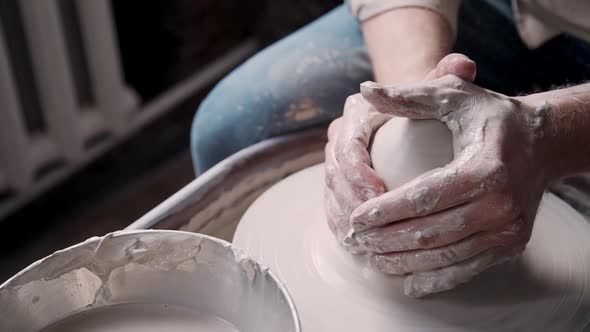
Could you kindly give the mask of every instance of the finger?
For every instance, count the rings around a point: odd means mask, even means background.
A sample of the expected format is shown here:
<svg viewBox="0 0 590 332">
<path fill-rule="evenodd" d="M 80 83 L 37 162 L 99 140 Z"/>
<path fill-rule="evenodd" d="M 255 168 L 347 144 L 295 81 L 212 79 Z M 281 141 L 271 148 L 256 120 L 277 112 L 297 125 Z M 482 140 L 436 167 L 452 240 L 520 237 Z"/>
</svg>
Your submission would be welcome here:
<svg viewBox="0 0 590 332">
<path fill-rule="evenodd" d="M 386 187 L 384 181 L 376 174 L 375 170 L 371 167 L 371 163 L 367 145 L 357 140 L 353 140 L 349 141 L 345 148 L 338 151 L 341 153 L 336 155 L 342 175 L 346 180 L 357 197 L 363 202 L 376 197 L 386 192 Z"/>
<path fill-rule="evenodd" d="M 327 136 L 328 136 L 328 140 L 332 141 L 335 140 L 336 136 L 337 133 L 341 124 L 342 118 L 343 117 L 340 117 L 331 122 L 331 123 L 329 126 Z"/>
<path fill-rule="evenodd" d="M 335 162 L 338 166 L 341 173 L 357 196 L 363 201 L 376 197 L 385 192 L 385 185 L 383 181 L 375 172 L 371 167 L 371 159 L 368 151 L 368 147 L 373 132 L 389 119 L 389 117 L 374 111 L 369 111 L 370 105 L 359 95 L 348 97 L 345 108 L 345 113 L 338 127 L 338 136 L 333 147 Z"/>
<path fill-rule="evenodd" d="M 482 272 L 495 265 L 500 264 L 522 253 L 524 247 L 511 248 L 499 247 L 495 247 L 465 261 L 455 265 L 434 271 L 414 274 L 407 276 L 404 282 L 404 291 L 406 295 L 414 297 L 420 297 L 452 289 L 459 285 L 469 281 Z"/>
<path fill-rule="evenodd" d="M 371 264 L 380 271 L 390 274 L 401 274 L 431 271 L 459 263 L 477 255 L 491 248 L 500 246 L 505 247 L 514 247 L 526 242 L 521 235 L 525 233 L 519 231 L 522 224 L 521 220 L 516 220 L 499 230 L 495 230 L 477 233 L 456 243 L 439 248 L 398 252 L 383 254 L 378 254 L 371 257 Z"/>
<path fill-rule="evenodd" d="M 467 82 L 454 75 L 448 75 L 437 79 L 420 83 L 416 85 L 392 86 L 386 87 L 373 82 L 365 82 L 361 84 L 361 93 L 364 98 L 380 112 L 386 114 L 414 119 L 440 119 L 447 114 L 455 109 L 468 99 L 468 93 L 462 89 Z"/>
<path fill-rule="evenodd" d="M 325 175 L 326 187 L 324 193 L 324 207 L 326 214 L 328 225 L 339 243 L 340 243 L 352 253 L 365 253 L 356 240 L 349 236 L 350 230 L 349 215 L 353 208 L 359 205 L 362 201 L 353 195 L 351 190 L 344 185 L 343 178 L 338 174 L 332 152 L 330 154 L 332 142 L 328 142 L 326 146 L 326 161 L 325 165 L 326 169 Z M 338 197 L 334 194 L 338 193 Z"/>
<path fill-rule="evenodd" d="M 374 130 L 389 120 L 391 117 L 375 111 L 369 103 L 359 94 L 352 96 L 348 97 L 345 105 L 342 120 L 339 127 L 339 136 L 346 140 L 349 139 L 354 139 L 358 140 L 368 146 Z"/>
<path fill-rule="evenodd" d="M 326 146 L 325 177 L 326 191 L 330 192 L 334 198 L 334 200 L 337 204 L 343 215 L 347 216 L 346 219 L 347 225 L 349 225 L 349 218 L 352 211 L 365 201 L 358 193 L 353 190 L 349 183 L 344 177 L 333 152 L 334 148 L 332 146 L 336 143 L 328 142 Z"/>
<path fill-rule="evenodd" d="M 433 80 L 448 75 L 454 75 L 466 81 L 473 82 L 476 75 L 476 63 L 463 54 L 456 53 L 452 53 L 441 59 L 435 68 L 428 74 L 426 76 L 425 80 Z"/>
<path fill-rule="evenodd" d="M 479 174 L 472 174 L 474 167 L 469 167 L 470 160 L 463 164 L 461 159 L 456 159 L 447 166 L 429 171 L 402 186 L 363 203 L 351 214 L 351 226 L 357 232 L 380 226 L 401 220 L 427 215 L 453 207 L 475 199 L 483 195 L 487 189 Z"/>
<path fill-rule="evenodd" d="M 458 263 L 476 255 L 496 245 L 488 238 L 488 234 L 478 233 L 460 242 L 447 246 L 439 248 L 398 252 L 383 254 L 378 254 L 371 257 L 371 265 L 384 273 L 400 275 L 415 272 L 423 272 L 430 271 Z"/>
<path fill-rule="evenodd" d="M 342 212 L 340 208 L 331 191 L 327 190 L 324 193 L 324 209 L 326 214 L 326 218 L 329 226 L 338 241 L 341 243 L 348 233 L 350 228 L 349 226 L 348 219 Z"/>
<path fill-rule="evenodd" d="M 425 216 L 401 221 L 361 232 L 356 232 L 353 236 L 367 251 L 375 253 L 384 253 L 443 247 L 460 241 L 477 232 L 487 231 L 498 227 L 500 222 L 504 222 L 496 206 L 492 206 L 486 201 L 480 200 L 462 205 Z M 489 211 L 489 213 L 482 213 L 482 211 Z"/>
</svg>

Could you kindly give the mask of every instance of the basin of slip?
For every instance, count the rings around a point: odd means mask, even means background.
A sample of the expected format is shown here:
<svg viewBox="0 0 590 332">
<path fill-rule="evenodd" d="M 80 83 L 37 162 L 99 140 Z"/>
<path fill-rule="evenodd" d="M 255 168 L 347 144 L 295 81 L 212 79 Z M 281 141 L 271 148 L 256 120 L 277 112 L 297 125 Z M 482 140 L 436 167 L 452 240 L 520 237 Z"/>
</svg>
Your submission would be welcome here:
<svg viewBox="0 0 590 332">
<path fill-rule="evenodd" d="M 374 332 L 399 331 L 587 331 L 590 325 L 590 224 L 578 213 L 554 195 L 547 194 L 543 197 L 531 239 L 522 257 L 495 267 L 470 282 L 454 290 L 420 299 L 409 298 L 403 294 L 403 278 L 379 273 L 368 267 L 363 256 L 353 256 L 344 251 L 334 239 L 324 219 L 323 200 L 324 168 L 321 164 L 303 170 L 283 180 L 261 195 L 244 215 L 234 237 L 234 243 L 271 268 L 287 286 L 300 316 L 303 330 L 307 332 L 334 331 L 346 332 L 369 331 Z"/>
<path fill-rule="evenodd" d="M 250 332 L 301 331 L 294 306 L 285 288 L 272 272 L 229 243 L 206 235 L 177 231 L 150 230 L 119 232 L 91 239 L 53 254 L 33 264 L 0 286 L 0 332 L 45 332 L 68 331 L 101 332 L 105 331 L 148 332 L 153 331 L 182 332 L 189 331 L 228 332 L 233 331 Z"/>
</svg>

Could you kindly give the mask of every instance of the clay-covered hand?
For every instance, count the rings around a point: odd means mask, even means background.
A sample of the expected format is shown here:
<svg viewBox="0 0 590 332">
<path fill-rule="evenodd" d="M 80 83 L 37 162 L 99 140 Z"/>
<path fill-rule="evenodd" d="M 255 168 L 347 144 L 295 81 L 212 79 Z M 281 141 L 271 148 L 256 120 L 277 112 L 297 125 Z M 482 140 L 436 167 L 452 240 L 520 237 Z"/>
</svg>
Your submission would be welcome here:
<svg viewBox="0 0 590 332">
<path fill-rule="evenodd" d="M 382 194 L 386 191 L 383 181 L 377 176 L 372 168 L 368 148 L 370 140 L 375 131 L 391 117 L 375 110 L 359 93 L 347 98 L 344 108 L 343 116 L 331 123 L 328 132 L 329 141 L 325 149 L 326 182 L 325 201 L 325 206 L 328 223 L 332 231 L 343 245 L 352 252 L 362 252 L 355 241 L 348 236 L 350 229 L 350 216 L 353 210 L 368 199 L 374 198 Z M 475 64 L 462 54 L 450 54 L 441 60 L 437 66 L 426 76 L 425 80 L 435 79 L 451 73 L 469 80 L 473 80 Z"/>
<path fill-rule="evenodd" d="M 420 296 L 450 289 L 469 280 L 486 269 L 522 252 L 530 237 L 538 206 L 546 185 L 542 165 L 537 160 L 537 138 L 543 118 L 543 110 L 528 106 L 525 98 L 508 97 L 482 88 L 453 75 L 448 75 L 441 78 L 412 86 L 384 87 L 371 82 L 364 83 L 361 88 L 362 96 L 383 114 L 418 119 L 436 119 L 444 122 L 453 134 L 454 160 L 445 167 L 432 170 L 398 188 L 365 202 L 354 211 L 351 217 L 354 238 L 368 251 L 374 253 L 371 260 L 372 264 L 386 273 L 397 274 L 413 273 L 405 280 L 405 291 L 407 295 Z"/>
<path fill-rule="evenodd" d="M 358 246 L 347 237 L 350 230 L 349 218 L 353 210 L 365 201 L 385 193 L 385 185 L 370 166 L 371 164 L 368 149 L 369 142 L 373 132 L 391 117 L 375 111 L 364 99 L 359 93 L 347 98 L 342 117 L 332 122 L 328 130 L 328 142 L 325 149 L 325 177 L 326 185 L 324 203 L 328 225 L 340 243 L 353 252 L 358 252 Z"/>
</svg>

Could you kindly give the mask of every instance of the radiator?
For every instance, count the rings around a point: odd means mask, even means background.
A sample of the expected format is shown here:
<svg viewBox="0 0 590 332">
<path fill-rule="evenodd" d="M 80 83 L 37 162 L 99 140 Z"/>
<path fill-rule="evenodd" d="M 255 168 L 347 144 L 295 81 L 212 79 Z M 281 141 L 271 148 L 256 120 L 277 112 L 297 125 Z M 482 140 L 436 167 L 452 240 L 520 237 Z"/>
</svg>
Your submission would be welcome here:
<svg viewBox="0 0 590 332">
<path fill-rule="evenodd" d="M 253 52 L 257 47 L 255 40 L 248 40 L 201 71 L 172 87 L 148 104 L 142 104 L 135 93 L 124 81 L 117 44 L 115 29 L 109 0 L 0 0 L 0 219 L 56 184 L 185 98 L 212 81 Z"/>
</svg>

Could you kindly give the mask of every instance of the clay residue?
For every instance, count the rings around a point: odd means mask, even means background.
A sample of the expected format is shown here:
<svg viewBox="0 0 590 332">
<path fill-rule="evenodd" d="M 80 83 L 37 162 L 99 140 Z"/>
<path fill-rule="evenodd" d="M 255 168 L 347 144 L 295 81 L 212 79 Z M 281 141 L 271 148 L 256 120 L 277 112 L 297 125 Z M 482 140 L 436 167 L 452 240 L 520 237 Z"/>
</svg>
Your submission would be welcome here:
<svg viewBox="0 0 590 332">
<path fill-rule="evenodd" d="M 554 109 L 553 105 L 546 101 L 544 104 L 539 106 L 535 108 L 532 115 L 529 120 L 529 124 L 533 130 L 534 136 L 537 137 L 543 137 L 544 134 L 543 131 L 545 120 L 550 112 Z"/>
<path fill-rule="evenodd" d="M 285 117 L 290 120 L 299 122 L 308 120 L 316 117 L 320 115 L 321 111 L 319 107 L 315 106 L 312 100 L 309 97 L 301 99 L 298 103 L 291 103 L 289 106 L 289 110 L 286 112 Z"/>
<path fill-rule="evenodd" d="M 441 194 L 430 189 L 430 188 L 423 186 L 419 187 L 411 187 L 406 194 L 407 200 L 414 203 L 414 210 L 417 215 L 423 215 L 429 213 L 434 210 L 440 200 Z"/>
<path fill-rule="evenodd" d="M 130 303 L 128 304 L 121 304 L 80 312 L 59 321 L 41 330 L 41 332 L 86 331 L 111 331 L 144 332 L 164 331 L 185 332 L 201 331 L 216 332 L 240 332 L 234 325 L 221 318 L 209 313 L 179 306 L 151 303 Z"/>
<path fill-rule="evenodd" d="M 121 232 L 112 233 L 100 238 L 93 238 L 75 246 L 55 253 L 38 262 L 0 286 L 0 311 L 14 318 L 11 322 L 0 322 L 0 330 L 30 332 L 39 330 L 51 322 L 46 318 L 61 318 L 76 312 L 108 306 L 137 293 L 134 288 L 147 287 L 138 282 L 144 275 L 147 280 L 166 275 L 172 279 L 181 277 L 192 282 L 191 276 L 197 277 L 205 284 L 210 283 L 213 287 L 209 291 L 213 293 L 226 291 L 232 287 L 267 287 L 267 268 L 260 266 L 243 252 L 227 243 L 201 235 L 169 231 L 138 231 L 129 233 Z M 221 288 L 207 277 L 219 271 L 235 271 L 235 276 L 226 276 L 228 282 Z M 174 301 L 184 295 L 183 291 L 175 294 L 172 287 L 165 300 Z M 150 289 L 145 289 L 146 299 L 150 298 Z M 133 284 L 125 284 L 126 279 L 133 280 Z M 248 282 L 242 285 L 242 275 Z M 181 290 L 187 286 L 177 285 Z M 55 303 L 65 303 L 65 305 L 52 305 Z M 132 295 L 120 295 L 127 292 Z"/>
</svg>

